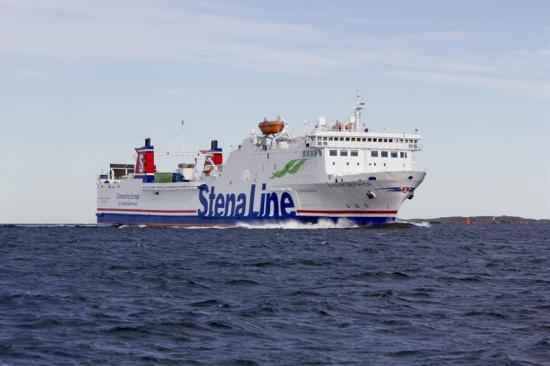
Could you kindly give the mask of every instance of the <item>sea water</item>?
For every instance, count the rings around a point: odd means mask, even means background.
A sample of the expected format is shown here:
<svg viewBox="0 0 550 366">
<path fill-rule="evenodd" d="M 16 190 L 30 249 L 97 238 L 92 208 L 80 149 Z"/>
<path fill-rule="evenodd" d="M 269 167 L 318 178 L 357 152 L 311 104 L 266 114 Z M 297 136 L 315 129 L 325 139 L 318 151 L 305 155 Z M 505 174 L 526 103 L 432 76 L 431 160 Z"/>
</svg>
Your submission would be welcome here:
<svg viewBox="0 0 550 366">
<path fill-rule="evenodd" d="M 425 225 L 394 229 L 362 229 L 345 222 L 337 224 L 327 222 L 316 225 L 297 224 L 248 226 L 230 229 L 122 228 L 87 226 L 0 226 L 0 365 L 100 365 L 113 364 L 130 365 L 207 364 L 212 365 L 399 364 L 439 365 L 444 364 L 550 364 L 550 225 Z"/>
</svg>

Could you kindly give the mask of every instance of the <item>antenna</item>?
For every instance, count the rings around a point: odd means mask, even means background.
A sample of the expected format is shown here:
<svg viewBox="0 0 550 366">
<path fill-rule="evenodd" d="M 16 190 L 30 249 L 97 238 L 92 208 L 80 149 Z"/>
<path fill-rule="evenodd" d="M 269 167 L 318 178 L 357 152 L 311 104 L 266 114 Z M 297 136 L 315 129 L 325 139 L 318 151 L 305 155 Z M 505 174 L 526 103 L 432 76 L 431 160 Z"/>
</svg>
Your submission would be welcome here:
<svg viewBox="0 0 550 366">
<path fill-rule="evenodd" d="M 185 121 L 183 120 L 181 120 L 181 152 L 185 152 L 185 134 L 183 130 L 183 128 L 185 125 Z"/>
<path fill-rule="evenodd" d="M 365 127 L 365 123 L 364 125 L 361 120 L 362 109 L 364 109 L 365 105 L 365 103 L 362 97 L 362 90 L 358 88 L 357 90 L 355 104 L 355 114 L 354 112 L 355 122 L 358 124 L 362 124 L 363 127 Z"/>
</svg>

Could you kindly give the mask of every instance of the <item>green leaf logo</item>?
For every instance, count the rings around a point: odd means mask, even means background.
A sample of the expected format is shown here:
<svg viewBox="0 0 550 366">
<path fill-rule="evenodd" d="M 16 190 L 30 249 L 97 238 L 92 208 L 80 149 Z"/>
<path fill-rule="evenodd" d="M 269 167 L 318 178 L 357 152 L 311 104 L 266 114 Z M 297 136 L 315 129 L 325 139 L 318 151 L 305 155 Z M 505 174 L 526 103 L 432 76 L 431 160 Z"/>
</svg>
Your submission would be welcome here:
<svg viewBox="0 0 550 366">
<path fill-rule="evenodd" d="M 306 159 L 297 159 L 289 161 L 286 165 L 285 165 L 283 169 L 274 172 L 273 174 L 269 179 L 281 178 L 282 177 L 288 173 L 290 174 L 294 174 L 301 168 L 304 163 Z"/>
</svg>

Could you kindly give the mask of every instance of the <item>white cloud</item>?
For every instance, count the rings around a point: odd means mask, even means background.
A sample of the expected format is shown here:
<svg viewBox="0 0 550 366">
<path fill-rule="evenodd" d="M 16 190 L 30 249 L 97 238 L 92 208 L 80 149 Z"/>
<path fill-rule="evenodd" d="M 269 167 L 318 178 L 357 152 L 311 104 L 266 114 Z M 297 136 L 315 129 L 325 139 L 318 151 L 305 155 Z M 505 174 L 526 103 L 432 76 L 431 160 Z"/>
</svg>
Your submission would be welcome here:
<svg viewBox="0 0 550 366">
<path fill-rule="evenodd" d="M 486 88 L 497 90 L 512 94 L 544 99 L 550 101 L 550 81 L 546 81 L 519 79 L 514 80 L 500 79 L 475 75 L 471 75 L 444 73 L 405 71 L 390 72 L 390 76 L 413 80 L 433 82 L 448 83 Z"/>
<path fill-rule="evenodd" d="M 55 0 L 35 2 L 21 0 L 0 2 L 0 55 L 6 58 L 13 56 L 34 60 L 44 58 L 89 62 L 109 60 L 153 60 L 186 61 L 214 64 L 222 64 L 271 72 L 294 74 L 332 73 L 344 68 L 362 68 L 376 65 L 393 72 L 393 76 L 467 85 L 482 85 L 501 91 L 519 90 L 518 94 L 547 99 L 547 82 L 550 72 L 550 51 L 543 47 L 534 50 L 496 49 L 488 50 L 472 47 L 473 41 L 480 35 L 459 29 L 413 32 L 396 32 L 378 37 L 355 31 L 350 33 L 327 22 L 324 28 L 278 20 L 265 20 L 253 15 L 250 10 L 232 4 L 213 1 L 200 2 L 136 1 L 123 0 L 111 2 Z M 524 81 L 535 77 L 540 81 Z"/>
<path fill-rule="evenodd" d="M 239 43 L 245 40 L 255 44 L 261 44 L 266 41 L 303 42 L 312 42 L 322 34 L 319 30 L 306 26 L 246 19 L 206 12 L 189 6 L 175 7 L 168 7 L 161 2 L 111 2 L 105 3 L 93 2 L 51 1 L 34 4 L 24 2 L 11 2 L 3 5 L 0 27 L 4 40 L 0 46 L 2 53 L 24 53 L 51 56 L 81 56 L 102 58 L 117 57 L 146 57 L 171 58 L 175 54 L 187 54 L 191 56 L 202 51 L 217 50 L 220 43 Z"/>
</svg>

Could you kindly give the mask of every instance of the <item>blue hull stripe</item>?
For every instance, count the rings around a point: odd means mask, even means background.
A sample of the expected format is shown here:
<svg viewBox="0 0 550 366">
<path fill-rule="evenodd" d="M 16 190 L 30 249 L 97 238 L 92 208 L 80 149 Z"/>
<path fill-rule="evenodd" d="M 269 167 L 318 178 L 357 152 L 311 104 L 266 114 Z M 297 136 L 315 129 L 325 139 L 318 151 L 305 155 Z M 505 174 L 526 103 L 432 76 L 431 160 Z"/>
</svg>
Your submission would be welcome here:
<svg viewBox="0 0 550 366">
<path fill-rule="evenodd" d="M 345 219 L 357 225 L 366 226 L 378 225 L 393 222 L 397 219 L 394 216 L 342 217 L 296 216 L 288 219 L 274 218 L 243 218 L 217 217 L 185 216 L 153 215 L 97 213 L 97 223 L 120 225 L 146 225 L 169 226 L 233 226 L 239 223 L 262 223 L 290 221 L 296 221 L 304 223 L 316 223 L 320 220 L 330 220 L 335 222 L 339 219 Z"/>
</svg>

